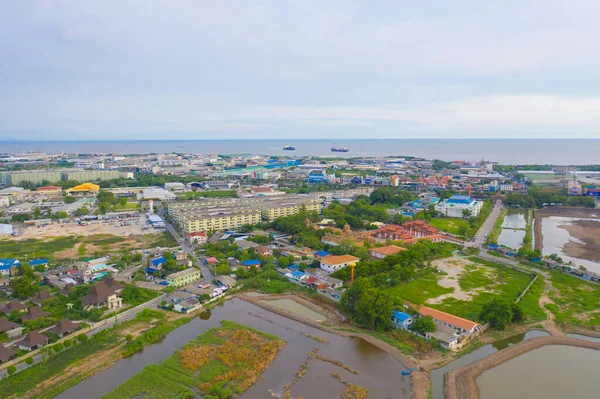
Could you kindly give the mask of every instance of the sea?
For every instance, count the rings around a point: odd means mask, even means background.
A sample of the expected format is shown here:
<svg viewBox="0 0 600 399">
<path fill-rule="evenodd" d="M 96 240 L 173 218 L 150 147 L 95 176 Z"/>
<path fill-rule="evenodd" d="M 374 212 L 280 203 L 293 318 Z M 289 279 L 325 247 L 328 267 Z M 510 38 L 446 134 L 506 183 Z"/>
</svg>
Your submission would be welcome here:
<svg viewBox="0 0 600 399">
<path fill-rule="evenodd" d="M 328 157 L 394 157 L 411 156 L 429 159 L 475 161 L 483 160 L 514 165 L 534 164 L 579 165 L 600 164 L 600 138 L 598 139 L 391 139 L 313 140 L 139 140 L 88 141 L 0 141 L 0 153 L 16 154 L 25 152 L 34 151 L 57 154 L 64 153 L 97 154 L 115 153 L 122 154 L 168 153 L 223 154 L 247 154 Z M 331 152 L 332 147 L 340 148 L 346 146 L 349 152 Z M 295 146 L 295 151 L 283 151 L 285 145 Z"/>
</svg>

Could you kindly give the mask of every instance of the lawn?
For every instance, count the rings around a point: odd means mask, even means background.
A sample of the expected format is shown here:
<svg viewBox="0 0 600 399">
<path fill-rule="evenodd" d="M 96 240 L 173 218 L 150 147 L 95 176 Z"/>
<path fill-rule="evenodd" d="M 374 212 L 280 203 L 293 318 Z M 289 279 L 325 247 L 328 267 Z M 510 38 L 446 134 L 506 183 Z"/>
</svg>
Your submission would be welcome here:
<svg viewBox="0 0 600 399">
<path fill-rule="evenodd" d="M 532 323 L 546 320 L 547 318 L 546 314 L 543 309 L 539 305 L 539 300 L 545 288 L 545 279 L 540 275 L 538 275 L 538 279 L 532 285 L 528 291 L 519 303 L 520 306 L 527 318 L 526 322 Z"/>
<path fill-rule="evenodd" d="M 109 393 L 102 396 L 102 399 L 118 399 L 138 397 L 168 399 L 196 397 L 193 390 L 197 388 L 206 398 L 228 398 L 234 395 L 240 395 L 254 384 L 275 358 L 281 349 L 285 346 L 285 342 L 274 336 L 228 321 L 221 321 L 221 328 L 212 328 L 158 365 L 149 365 Z"/>
<path fill-rule="evenodd" d="M 124 211 L 129 211 L 136 210 L 140 209 L 140 204 L 137 202 L 129 202 L 124 205 L 118 204 L 114 205 L 113 209 L 115 212 Z"/>
<path fill-rule="evenodd" d="M 452 298 L 447 298 L 441 304 L 431 305 L 431 307 L 471 320 L 478 321 L 480 312 L 484 304 L 495 298 L 502 299 L 513 303 L 524 290 L 532 279 L 531 275 L 505 267 L 477 258 L 470 258 L 470 260 L 478 264 L 477 270 L 467 268 L 467 273 L 463 273 L 459 279 L 459 284 L 462 289 L 480 289 L 474 293 L 473 292 L 471 301 L 459 300 Z"/>
<path fill-rule="evenodd" d="M 546 308 L 554 314 L 557 323 L 577 324 L 585 326 L 596 327 L 600 325 L 600 310 L 598 306 L 600 302 L 600 286 L 556 271 L 551 271 L 551 276 L 553 289 L 549 292 L 549 297 L 555 304 L 547 304 Z"/>
<path fill-rule="evenodd" d="M 73 248 L 79 242 L 83 241 L 83 237 L 72 235 L 73 236 L 54 237 L 42 240 L 34 239 L 30 239 L 22 241 L 8 240 L 0 240 L 0 256 L 6 257 L 24 258 L 27 254 L 29 259 L 40 258 L 47 258 L 52 259 L 54 254 L 55 253 Z"/>
<path fill-rule="evenodd" d="M 456 235 L 461 235 L 460 233 L 461 227 L 468 231 L 469 227 L 468 221 L 464 219 L 454 218 L 434 218 L 429 221 L 431 225 L 439 230 L 447 232 Z"/>
<path fill-rule="evenodd" d="M 411 281 L 391 287 L 385 288 L 385 292 L 402 299 L 418 305 L 424 304 L 427 299 L 437 297 L 444 294 L 453 292 L 453 289 L 443 287 L 437 284 L 440 277 L 440 275 L 432 269 L 425 269 L 423 273 Z"/>
</svg>

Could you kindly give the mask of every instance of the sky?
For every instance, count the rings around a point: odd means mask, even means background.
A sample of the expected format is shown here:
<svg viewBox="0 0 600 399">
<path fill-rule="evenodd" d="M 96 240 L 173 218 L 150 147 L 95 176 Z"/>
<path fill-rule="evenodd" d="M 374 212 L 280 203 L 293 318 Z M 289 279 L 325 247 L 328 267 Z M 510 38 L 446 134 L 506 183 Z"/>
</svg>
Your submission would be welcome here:
<svg viewBox="0 0 600 399">
<path fill-rule="evenodd" d="M 170 139 L 467 138 L 600 138 L 600 3 L 596 0 L 411 1 L 265 0 L 242 1 L 167 0 L 39 1 L 5 1 L 0 8 L 0 140 Z"/>
</svg>

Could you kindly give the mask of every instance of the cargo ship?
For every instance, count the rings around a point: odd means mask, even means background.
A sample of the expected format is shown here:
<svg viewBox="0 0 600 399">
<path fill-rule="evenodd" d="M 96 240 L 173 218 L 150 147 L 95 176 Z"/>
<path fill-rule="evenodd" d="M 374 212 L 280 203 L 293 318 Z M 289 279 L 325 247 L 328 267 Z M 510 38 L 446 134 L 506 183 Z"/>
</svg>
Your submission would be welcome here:
<svg viewBox="0 0 600 399">
<path fill-rule="evenodd" d="M 283 150 L 292 151 L 296 150 L 295 149 L 295 147 L 290 146 L 286 144 L 283 148 Z"/>
<path fill-rule="evenodd" d="M 331 150 L 333 152 L 349 152 L 349 149 L 345 146 L 341 148 L 332 147 Z"/>
</svg>

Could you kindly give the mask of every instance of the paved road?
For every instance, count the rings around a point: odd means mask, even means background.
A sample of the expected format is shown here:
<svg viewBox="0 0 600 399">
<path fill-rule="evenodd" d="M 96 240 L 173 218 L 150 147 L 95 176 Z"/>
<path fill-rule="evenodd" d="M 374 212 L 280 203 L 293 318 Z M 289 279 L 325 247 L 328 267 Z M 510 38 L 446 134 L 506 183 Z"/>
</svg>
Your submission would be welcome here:
<svg viewBox="0 0 600 399">
<path fill-rule="evenodd" d="M 488 216 L 478 231 L 475 237 L 475 241 L 472 243 L 472 246 L 481 247 L 484 245 L 487 237 L 494 227 L 496 221 L 500 215 L 503 208 L 502 200 L 497 200 Z"/>
<path fill-rule="evenodd" d="M 165 227 L 173 236 L 181 246 L 183 250 L 192 256 L 195 262 L 200 268 L 204 277 L 208 281 L 213 281 L 213 275 L 209 268 L 205 265 L 203 260 L 198 258 L 195 253 L 193 246 L 181 238 L 179 234 L 170 223 L 169 224 L 163 214 L 163 218 L 165 219 Z"/>
</svg>

